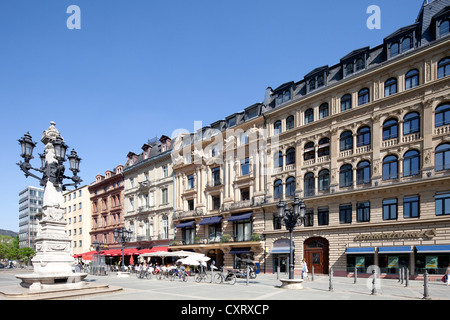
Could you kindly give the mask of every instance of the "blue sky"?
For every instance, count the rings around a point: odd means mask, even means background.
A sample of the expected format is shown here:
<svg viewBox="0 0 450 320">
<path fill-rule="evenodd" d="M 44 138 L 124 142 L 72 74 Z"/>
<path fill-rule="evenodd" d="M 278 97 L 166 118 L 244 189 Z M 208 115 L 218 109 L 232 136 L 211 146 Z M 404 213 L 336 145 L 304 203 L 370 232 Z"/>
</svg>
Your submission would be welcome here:
<svg viewBox="0 0 450 320">
<path fill-rule="evenodd" d="M 155 136 L 168 135 L 180 128 L 193 131 L 195 120 L 207 125 L 263 100 L 267 86 L 274 88 L 286 82 L 299 80 L 316 67 L 336 64 L 344 56 L 355 49 L 382 44 L 383 38 L 400 28 L 415 22 L 423 0 L 347 0 L 341 1 L 259 0 L 42 0 L 1 0 L 0 5 L 0 135 L 3 143 L 0 161 L 2 169 L 1 188 L 0 229 L 18 231 L 18 193 L 27 185 L 38 186 L 38 181 L 32 178 L 26 179 L 16 164 L 20 159 L 20 148 L 17 140 L 28 131 L 38 143 L 32 165 L 39 167 L 38 152 L 42 152 L 41 134 L 53 120 L 70 148 L 74 148 L 82 159 L 80 175 L 84 184 L 90 184 L 98 174 L 125 162 L 128 151 L 139 153 L 146 140 Z M 369 5 L 378 5 L 381 10 L 381 30 L 371 30 L 366 27 Z M 70 16 L 66 11 L 71 4 L 81 8 L 81 30 L 69 30 L 65 23 Z"/>
</svg>

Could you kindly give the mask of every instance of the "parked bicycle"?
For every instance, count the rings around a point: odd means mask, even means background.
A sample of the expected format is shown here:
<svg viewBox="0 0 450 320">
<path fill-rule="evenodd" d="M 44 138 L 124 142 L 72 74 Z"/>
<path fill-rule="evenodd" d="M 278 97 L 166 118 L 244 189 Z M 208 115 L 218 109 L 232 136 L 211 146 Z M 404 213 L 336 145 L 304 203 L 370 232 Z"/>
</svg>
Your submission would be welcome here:
<svg viewBox="0 0 450 320">
<path fill-rule="evenodd" d="M 212 282 L 212 278 L 211 274 L 205 271 L 201 271 L 195 275 L 195 281 L 199 283 L 200 282 L 203 280 L 204 281 L 210 283 Z"/>
<path fill-rule="evenodd" d="M 179 269 L 175 269 L 171 272 L 170 276 L 170 280 L 173 281 L 174 281 L 176 277 L 177 277 L 184 282 L 187 282 L 188 278 L 188 274 L 185 270 Z"/>
<path fill-rule="evenodd" d="M 146 269 L 143 268 L 139 270 L 136 273 L 137 278 L 142 279 L 151 279 L 152 275 L 152 273 L 148 268 Z"/>
<path fill-rule="evenodd" d="M 236 280 L 236 276 L 232 271 L 228 270 L 228 272 L 224 272 L 222 266 L 219 273 L 215 274 L 214 279 L 215 283 L 219 283 L 217 284 L 223 283 L 227 283 L 233 285 L 235 284 Z"/>
</svg>

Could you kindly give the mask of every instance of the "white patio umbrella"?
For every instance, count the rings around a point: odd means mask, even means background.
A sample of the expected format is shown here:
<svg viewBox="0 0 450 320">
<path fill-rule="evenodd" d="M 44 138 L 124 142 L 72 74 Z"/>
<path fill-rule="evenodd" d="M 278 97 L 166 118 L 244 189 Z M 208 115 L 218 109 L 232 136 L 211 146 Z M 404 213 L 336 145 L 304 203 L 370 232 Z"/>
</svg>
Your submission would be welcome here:
<svg viewBox="0 0 450 320">
<path fill-rule="evenodd" d="M 185 265 L 199 266 L 200 264 L 198 260 L 194 259 L 191 257 L 186 257 L 188 258 L 178 259 L 177 262 L 178 262 Z"/>
</svg>

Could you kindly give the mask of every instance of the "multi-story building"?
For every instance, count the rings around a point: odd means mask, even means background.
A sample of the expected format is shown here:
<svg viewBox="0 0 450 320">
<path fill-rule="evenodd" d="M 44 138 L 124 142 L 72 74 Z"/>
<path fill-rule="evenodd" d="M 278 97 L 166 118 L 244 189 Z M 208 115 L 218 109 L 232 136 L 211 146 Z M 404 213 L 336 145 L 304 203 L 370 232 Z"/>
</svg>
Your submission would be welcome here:
<svg viewBox="0 0 450 320">
<path fill-rule="evenodd" d="M 19 193 L 19 248 L 29 247 L 35 250 L 35 240 L 38 230 L 38 218 L 36 215 L 42 212 L 43 197 L 44 189 L 35 187 L 28 186 Z"/>
<path fill-rule="evenodd" d="M 72 239 L 71 246 L 71 251 L 72 255 L 81 254 L 90 251 L 91 241 L 90 237 L 91 225 L 91 208 L 90 195 L 87 184 L 74 190 L 64 192 L 64 203 L 63 203 L 65 212 L 66 232 L 68 236 Z"/>
<path fill-rule="evenodd" d="M 337 272 L 353 272 L 355 267 L 365 273 L 370 265 L 377 265 L 384 274 L 397 273 L 400 267 L 407 267 L 413 275 L 427 271 L 442 274 L 450 261 L 450 77 L 449 1 L 437 0 L 424 4 L 415 23 L 400 29 L 385 38 L 382 44 L 374 48 L 367 47 L 355 50 L 344 57 L 336 65 L 319 67 L 310 72 L 300 82 L 290 82 L 268 92 L 266 117 L 269 140 L 267 151 L 270 171 L 268 175 L 265 228 L 266 244 L 271 253 L 267 257 L 268 268 L 274 270 L 281 260 L 287 260 L 288 235 L 276 216 L 276 205 L 280 199 L 292 200 L 295 195 L 304 198 L 307 208 L 304 225 L 295 229 L 295 266 L 298 271 L 303 258 L 319 273 L 328 273 L 330 266 Z M 276 136 L 276 144 L 271 143 Z"/>
<path fill-rule="evenodd" d="M 442 274 L 450 261 L 450 68 L 450 6 L 448 0 L 435 0 L 424 3 L 414 24 L 402 28 L 387 36 L 379 46 L 353 50 L 335 65 L 316 68 L 299 81 L 286 83 L 275 89 L 267 88 L 263 104 L 253 106 L 191 134 L 180 135 L 176 140 L 173 154 L 175 183 L 175 215 L 176 237 L 171 249 L 195 250 L 207 254 L 226 267 L 241 267 L 243 262 L 259 263 L 262 270 L 271 272 L 288 264 L 290 237 L 276 213 L 280 198 L 291 203 L 296 195 L 304 199 L 307 207 L 304 223 L 294 230 L 294 264 L 296 272 L 300 271 L 302 258 L 318 273 L 327 273 L 332 266 L 336 275 L 354 271 L 355 266 L 361 272 L 368 272 L 371 265 L 376 265 L 383 274 L 397 273 L 400 267 L 408 267 L 412 275 L 422 274 L 426 268 L 431 273 Z M 258 132 L 257 147 L 245 149 L 247 131 Z"/>
<path fill-rule="evenodd" d="M 125 186 L 124 193 L 124 220 L 126 228 L 132 231 L 129 246 L 143 249 L 157 247 L 167 247 L 170 240 L 174 238 L 172 217 L 173 215 L 173 180 L 171 154 L 172 146 L 171 138 L 163 135 L 160 139 L 154 138 L 143 145 L 142 152 L 138 155 L 131 151 L 127 156 L 127 160 L 123 172 Z"/>
<path fill-rule="evenodd" d="M 124 189 L 123 176 L 123 165 L 118 165 L 113 171 L 107 170 L 104 175 L 97 174 L 96 179 L 88 188 L 90 196 L 91 214 L 91 232 L 90 230 L 91 241 L 90 245 L 95 242 L 104 244 L 104 248 L 121 248 L 121 245 L 115 242 L 114 235 L 114 229 L 123 227 L 123 223 L 124 219 L 123 214 L 123 193 Z"/>
</svg>

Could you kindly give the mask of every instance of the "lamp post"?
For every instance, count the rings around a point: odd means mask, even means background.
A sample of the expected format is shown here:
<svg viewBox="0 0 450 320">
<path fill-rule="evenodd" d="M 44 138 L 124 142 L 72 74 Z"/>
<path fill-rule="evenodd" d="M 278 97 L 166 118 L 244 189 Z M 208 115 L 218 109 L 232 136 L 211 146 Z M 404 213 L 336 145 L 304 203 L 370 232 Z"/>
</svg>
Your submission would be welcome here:
<svg viewBox="0 0 450 320">
<path fill-rule="evenodd" d="M 120 229 L 116 228 L 114 230 L 114 235 L 115 241 L 121 244 L 122 248 L 122 270 L 123 272 L 125 268 L 124 263 L 124 251 L 125 245 L 130 239 L 130 238 L 132 231 L 126 229 L 122 227 Z"/>
<path fill-rule="evenodd" d="M 102 275 L 101 272 L 101 268 L 100 270 L 101 264 L 99 251 L 103 250 L 105 244 L 100 242 L 95 241 L 95 242 L 92 243 L 92 247 L 96 252 L 96 261 L 93 261 L 92 272 L 92 274 L 97 275 Z"/>
<path fill-rule="evenodd" d="M 288 204 L 288 203 L 281 200 L 277 206 L 278 210 L 277 216 L 281 219 L 286 227 L 289 231 L 290 235 L 290 250 L 289 273 L 289 279 L 294 279 L 294 270 L 293 247 L 293 230 L 297 225 L 301 226 L 304 221 L 306 207 L 303 200 L 301 200 L 296 196 L 291 209 Z"/>
</svg>

